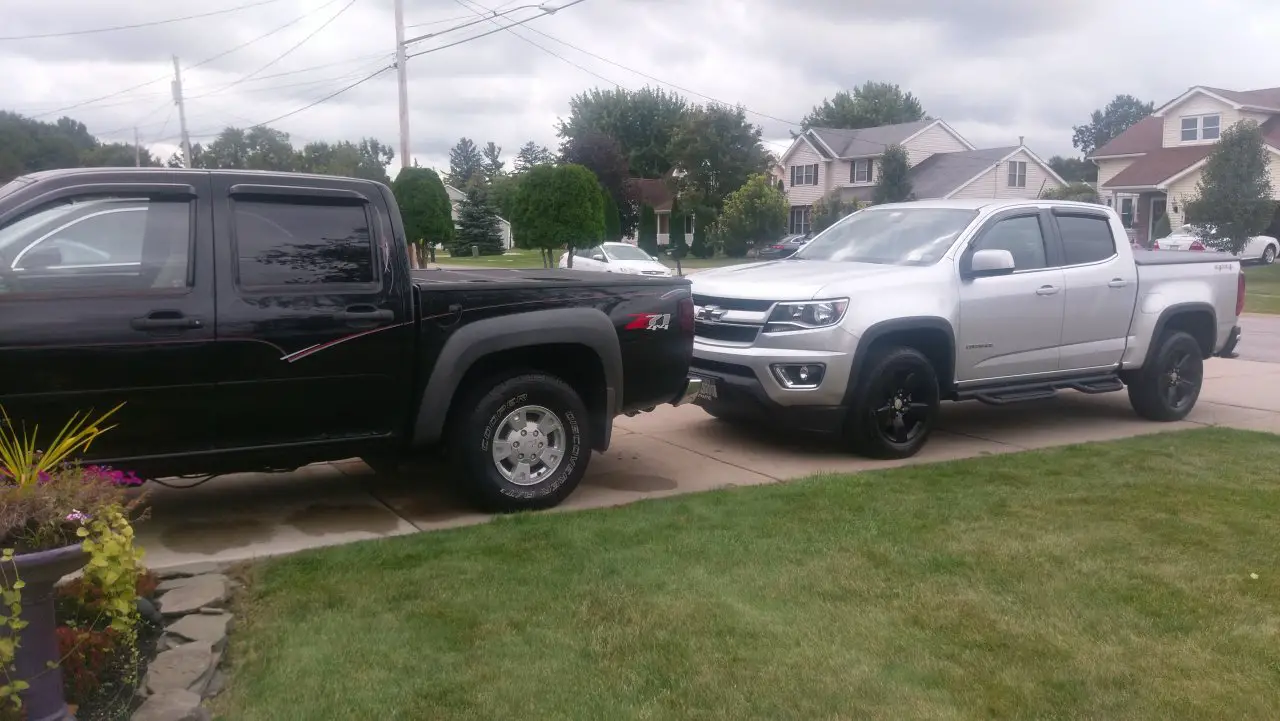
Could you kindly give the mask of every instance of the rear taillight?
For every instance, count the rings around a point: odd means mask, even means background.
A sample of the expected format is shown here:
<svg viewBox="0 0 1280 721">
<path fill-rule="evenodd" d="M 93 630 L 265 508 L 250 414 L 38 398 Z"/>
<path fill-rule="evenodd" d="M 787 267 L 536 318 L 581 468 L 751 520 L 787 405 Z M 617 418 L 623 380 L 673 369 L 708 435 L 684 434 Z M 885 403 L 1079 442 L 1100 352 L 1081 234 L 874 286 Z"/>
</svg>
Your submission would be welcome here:
<svg viewBox="0 0 1280 721">
<path fill-rule="evenodd" d="M 691 297 L 685 297 L 678 300 L 678 315 L 681 334 L 692 341 L 695 334 L 694 303 Z"/>
<path fill-rule="evenodd" d="M 771 248 L 777 250 L 784 250 L 786 246 L 782 245 L 772 245 Z"/>
<path fill-rule="evenodd" d="M 1152 246 L 1151 245 L 1152 250 L 1159 250 L 1160 248 L 1158 241 L 1153 241 Z"/>
<path fill-rule="evenodd" d="M 1238 318 L 1244 310 L 1245 303 L 1246 287 L 1246 277 L 1242 270 L 1238 276 L 1238 283 L 1235 313 Z"/>
<path fill-rule="evenodd" d="M 1195 240 L 1190 244 L 1188 249 L 1192 251 L 1204 251 L 1205 247 L 1201 241 Z"/>
</svg>

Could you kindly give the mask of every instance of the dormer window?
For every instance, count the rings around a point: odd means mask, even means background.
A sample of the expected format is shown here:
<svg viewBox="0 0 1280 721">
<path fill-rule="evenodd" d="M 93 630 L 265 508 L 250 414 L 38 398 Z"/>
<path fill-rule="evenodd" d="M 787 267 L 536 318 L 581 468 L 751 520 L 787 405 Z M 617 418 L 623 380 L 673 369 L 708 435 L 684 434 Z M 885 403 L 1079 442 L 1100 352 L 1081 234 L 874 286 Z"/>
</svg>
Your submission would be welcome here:
<svg viewBox="0 0 1280 721">
<path fill-rule="evenodd" d="M 1201 140 L 1217 140 L 1220 136 L 1220 114 L 1185 117 L 1181 118 L 1181 142 L 1193 142 Z"/>
</svg>

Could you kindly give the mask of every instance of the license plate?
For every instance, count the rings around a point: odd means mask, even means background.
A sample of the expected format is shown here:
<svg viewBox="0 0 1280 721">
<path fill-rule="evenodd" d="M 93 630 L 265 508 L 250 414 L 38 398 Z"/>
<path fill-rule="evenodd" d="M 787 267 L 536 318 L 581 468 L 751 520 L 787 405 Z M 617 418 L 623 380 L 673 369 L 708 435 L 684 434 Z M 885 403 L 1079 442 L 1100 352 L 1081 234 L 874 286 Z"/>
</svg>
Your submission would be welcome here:
<svg viewBox="0 0 1280 721">
<path fill-rule="evenodd" d="M 706 400 L 714 400 L 718 398 L 715 379 L 702 377 L 702 384 L 696 398 Z"/>
</svg>

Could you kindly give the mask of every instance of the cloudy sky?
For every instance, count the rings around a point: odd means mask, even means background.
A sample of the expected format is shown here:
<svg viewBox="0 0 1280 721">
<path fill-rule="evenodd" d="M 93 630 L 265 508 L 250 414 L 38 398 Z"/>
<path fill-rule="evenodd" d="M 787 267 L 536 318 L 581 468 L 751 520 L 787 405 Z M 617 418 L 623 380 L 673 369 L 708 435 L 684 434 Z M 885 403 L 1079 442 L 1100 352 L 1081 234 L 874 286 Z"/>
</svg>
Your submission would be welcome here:
<svg viewBox="0 0 1280 721">
<path fill-rule="evenodd" d="M 919 96 L 929 114 L 944 119 L 979 147 L 1015 144 L 1020 134 L 1040 155 L 1071 154 L 1071 128 L 1119 92 L 1162 103 L 1194 84 L 1243 90 L 1280 85 L 1280 3 L 1275 0 L 1054 0 L 587 0 L 563 12 L 409 60 L 412 156 L 424 165 L 447 167 L 447 150 L 464 134 L 482 145 L 492 139 L 510 154 L 529 139 L 555 148 L 555 120 L 566 114 L 570 96 L 594 86 L 662 85 L 700 103 L 710 99 L 743 105 L 777 151 L 785 149 L 789 131 L 822 98 L 869 79 L 895 82 Z M 290 133 L 295 143 L 374 137 L 399 149 L 395 73 L 385 73 L 329 100 L 296 112 L 388 65 L 394 50 L 393 0 L 217 0 L 159 3 L 152 0 L 1 0 L 0 108 L 48 119 L 70 114 L 104 139 L 132 142 L 135 125 L 143 142 L 166 158 L 177 145 L 178 120 L 168 96 L 173 54 L 181 59 L 192 141 L 207 141 L 226 125 L 248 126 L 291 114 L 271 125 Z M 491 9 L 514 21 L 540 14 L 529 0 L 405 0 L 407 35 L 440 34 L 412 45 L 416 53 L 495 29 L 487 20 L 452 31 Z M 243 9 L 198 19 L 109 32 L 15 39 L 158 21 L 250 5 Z"/>
</svg>

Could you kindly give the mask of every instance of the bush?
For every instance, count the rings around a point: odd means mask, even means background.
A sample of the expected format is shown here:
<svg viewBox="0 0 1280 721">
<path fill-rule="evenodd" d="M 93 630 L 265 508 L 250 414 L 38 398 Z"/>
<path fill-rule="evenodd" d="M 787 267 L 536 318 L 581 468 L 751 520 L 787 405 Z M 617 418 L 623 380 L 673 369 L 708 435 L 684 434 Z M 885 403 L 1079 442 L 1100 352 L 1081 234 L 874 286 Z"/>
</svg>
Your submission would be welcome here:
<svg viewBox="0 0 1280 721">
<path fill-rule="evenodd" d="M 1153 238 L 1158 239 L 1165 238 L 1171 234 L 1171 226 L 1168 214 L 1166 212 L 1157 220 L 1153 229 Z"/>
</svg>

